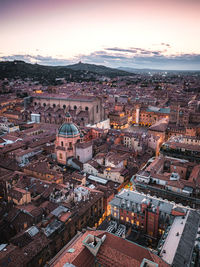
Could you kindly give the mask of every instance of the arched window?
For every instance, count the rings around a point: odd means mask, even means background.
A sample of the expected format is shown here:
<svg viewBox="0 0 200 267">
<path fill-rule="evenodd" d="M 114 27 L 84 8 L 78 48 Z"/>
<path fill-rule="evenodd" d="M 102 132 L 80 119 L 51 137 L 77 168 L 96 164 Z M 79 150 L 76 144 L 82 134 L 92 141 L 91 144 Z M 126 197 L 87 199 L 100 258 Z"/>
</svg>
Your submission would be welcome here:
<svg viewBox="0 0 200 267">
<path fill-rule="evenodd" d="M 87 111 L 90 109 L 86 106 L 85 109 Z"/>
<path fill-rule="evenodd" d="M 56 106 L 56 104 L 53 104 L 53 108 L 57 107 Z"/>
<path fill-rule="evenodd" d="M 37 104 L 37 102 L 34 102 L 35 107 Z"/>
<path fill-rule="evenodd" d="M 61 143 L 62 148 L 64 145 L 62 140 Z"/>
<path fill-rule="evenodd" d="M 43 106 L 46 107 L 46 103 L 43 103 Z"/>
<path fill-rule="evenodd" d="M 81 118 L 81 121 L 84 121 L 84 118 Z"/>
<path fill-rule="evenodd" d="M 77 108 L 76 104 L 74 107 L 74 110 L 78 109 Z"/>
<path fill-rule="evenodd" d="M 98 104 L 96 107 L 96 113 L 98 113 Z"/>
<path fill-rule="evenodd" d="M 63 109 L 66 109 L 66 105 L 63 105 Z"/>
<path fill-rule="evenodd" d="M 47 113 L 49 114 L 47 115 L 51 117 L 51 113 Z"/>
</svg>

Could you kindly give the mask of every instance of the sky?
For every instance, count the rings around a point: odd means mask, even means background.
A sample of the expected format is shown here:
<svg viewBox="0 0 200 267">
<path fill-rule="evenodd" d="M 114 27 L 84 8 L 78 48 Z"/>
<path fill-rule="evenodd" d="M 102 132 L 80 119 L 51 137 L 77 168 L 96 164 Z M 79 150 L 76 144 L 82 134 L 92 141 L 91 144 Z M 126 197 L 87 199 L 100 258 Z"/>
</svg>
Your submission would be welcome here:
<svg viewBox="0 0 200 267">
<path fill-rule="evenodd" d="M 27 62 L 48 65 L 66 65 L 79 62 L 99 64 L 111 67 L 152 68 L 159 69 L 200 70 L 200 0 L 0 0 L 0 60 L 23 60 Z"/>
</svg>

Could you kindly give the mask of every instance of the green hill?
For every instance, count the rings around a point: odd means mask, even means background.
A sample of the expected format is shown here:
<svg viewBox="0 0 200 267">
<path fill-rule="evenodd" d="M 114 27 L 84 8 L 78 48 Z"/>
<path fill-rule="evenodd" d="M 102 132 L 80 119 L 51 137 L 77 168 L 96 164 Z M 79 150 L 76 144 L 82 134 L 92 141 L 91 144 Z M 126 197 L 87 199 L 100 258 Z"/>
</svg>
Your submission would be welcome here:
<svg viewBox="0 0 200 267">
<path fill-rule="evenodd" d="M 94 81 L 99 78 L 105 76 L 111 78 L 113 78 L 118 76 L 122 76 L 133 75 L 128 72 L 116 69 L 108 68 L 108 67 L 90 64 L 86 64 L 80 63 L 72 65 L 66 66 L 42 66 L 44 65 L 26 63 L 23 61 L 5 61 L 0 63 L 0 79 L 8 78 L 9 79 L 24 79 L 28 78 L 34 81 L 38 81 L 43 84 L 58 84 L 59 82 L 58 78 L 64 78 L 69 81 L 81 82 L 82 81 Z"/>
</svg>

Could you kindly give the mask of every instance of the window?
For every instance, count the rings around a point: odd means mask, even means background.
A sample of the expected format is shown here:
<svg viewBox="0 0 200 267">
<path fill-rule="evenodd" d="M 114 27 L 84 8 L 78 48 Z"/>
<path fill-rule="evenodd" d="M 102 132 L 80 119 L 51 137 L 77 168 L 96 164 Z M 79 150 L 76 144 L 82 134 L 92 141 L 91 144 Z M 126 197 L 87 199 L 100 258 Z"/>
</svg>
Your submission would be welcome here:
<svg viewBox="0 0 200 267">
<path fill-rule="evenodd" d="M 46 107 L 46 103 L 43 103 L 43 106 Z"/>
<path fill-rule="evenodd" d="M 131 224 L 134 224 L 134 220 L 131 220 Z"/>
<path fill-rule="evenodd" d="M 129 218 L 127 216 L 126 218 L 126 222 L 129 222 Z"/>
<path fill-rule="evenodd" d="M 66 105 L 63 105 L 63 109 L 67 108 L 66 107 Z"/>
<path fill-rule="evenodd" d="M 64 158 L 62 157 L 62 153 L 60 153 L 59 156 L 60 159 Z"/>
<path fill-rule="evenodd" d="M 56 104 L 53 104 L 53 108 L 57 107 L 56 106 Z"/>
<path fill-rule="evenodd" d="M 115 211 L 114 213 L 114 217 L 117 217 L 117 213 Z"/>
<path fill-rule="evenodd" d="M 72 148 L 72 142 L 69 142 L 69 148 Z"/>
<path fill-rule="evenodd" d="M 86 105 L 85 110 L 85 111 L 89 111 L 87 110 L 89 109 Z"/>
<path fill-rule="evenodd" d="M 121 216 L 121 220 L 124 220 L 124 218 L 125 217 Z"/>
<path fill-rule="evenodd" d="M 62 148 L 64 145 L 62 140 L 61 143 Z"/>
<path fill-rule="evenodd" d="M 96 113 L 98 113 L 98 104 L 96 107 Z"/>
<path fill-rule="evenodd" d="M 77 108 L 76 104 L 74 107 L 74 110 L 78 109 Z"/>
</svg>

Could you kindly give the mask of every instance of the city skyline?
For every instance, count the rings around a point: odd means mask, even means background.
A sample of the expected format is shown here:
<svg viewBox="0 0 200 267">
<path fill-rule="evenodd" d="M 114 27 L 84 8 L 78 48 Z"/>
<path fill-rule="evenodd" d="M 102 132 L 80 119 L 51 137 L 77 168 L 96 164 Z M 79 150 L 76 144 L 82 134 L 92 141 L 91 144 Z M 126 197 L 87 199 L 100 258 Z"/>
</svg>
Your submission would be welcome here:
<svg viewBox="0 0 200 267">
<path fill-rule="evenodd" d="M 66 65 L 75 63 L 81 60 L 82 62 L 106 65 L 110 67 L 124 67 L 141 68 L 193 70 L 200 70 L 200 20 L 199 16 L 200 6 L 200 1 L 195 1 L 177 0 L 173 1 L 145 0 L 140 1 L 132 0 L 104 1 L 78 0 L 74 1 L 68 0 L 56 0 L 28 1 L 20 0 L 16 1 L 10 0 L 5 2 L 0 2 L 0 30 L 1 34 L 0 53 L 0 60 L 12 60 L 16 59 L 23 60 L 27 62 L 48 65 Z"/>
</svg>

